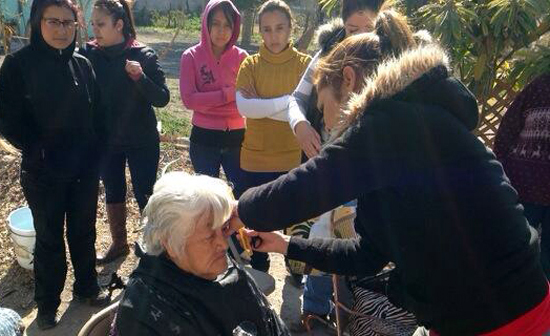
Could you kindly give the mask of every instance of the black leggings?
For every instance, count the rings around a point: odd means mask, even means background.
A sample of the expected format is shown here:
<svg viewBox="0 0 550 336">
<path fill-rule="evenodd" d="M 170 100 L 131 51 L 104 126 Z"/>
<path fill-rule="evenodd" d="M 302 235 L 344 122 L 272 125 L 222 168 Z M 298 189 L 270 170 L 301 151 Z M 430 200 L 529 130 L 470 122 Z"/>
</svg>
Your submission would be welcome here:
<svg viewBox="0 0 550 336">
<path fill-rule="evenodd" d="M 126 202 L 126 192 L 127 188 L 125 174 L 126 162 L 128 162 L 135 197 L 141 211 L 144 209 L 151 194 L 152 194 L 158 168 L 160 150 L 158 142 L 149 146 L 135 149 L 120 151 L 108 151 L 103 160 L 101 175 L 105 188 L 107 204 L 122 203 Z"/>
</svg>

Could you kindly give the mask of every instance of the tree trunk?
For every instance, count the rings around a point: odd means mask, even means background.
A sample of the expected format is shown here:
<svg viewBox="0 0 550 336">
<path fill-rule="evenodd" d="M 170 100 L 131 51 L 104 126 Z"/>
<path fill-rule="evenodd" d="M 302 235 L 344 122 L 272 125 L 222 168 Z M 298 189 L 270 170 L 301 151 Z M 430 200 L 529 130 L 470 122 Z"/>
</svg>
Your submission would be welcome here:
<svg viewBox="0 0 550 336">
<path fill-rule="evenodd" d="M 251 44 L 252 37 L 254 25 L 254 8 L 249 8 L 244 11 L 243 16 L 242 35 L 241 44 L 246 47 L 250 46 Z"/>
<path fill-rule="evenodd" d="M 319 19 L 320 13 L 319 7 L 316 2 L 309 6 L 308 5 L 308 10 L 309 10 L 307 15 L 306 26 L 301 36 L 297 41 L 295 45 L 297 49 L 303 52 L 306 52 L 315 34 L 315 31 L 318 26 L 317 23 Z"/>
</svg>

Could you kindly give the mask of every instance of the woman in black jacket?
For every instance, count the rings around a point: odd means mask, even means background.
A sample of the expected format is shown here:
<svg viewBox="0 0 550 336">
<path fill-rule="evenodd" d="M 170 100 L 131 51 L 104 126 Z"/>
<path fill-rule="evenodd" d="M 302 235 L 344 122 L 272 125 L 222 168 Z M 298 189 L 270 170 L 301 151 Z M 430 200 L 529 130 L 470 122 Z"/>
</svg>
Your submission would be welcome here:
<svg viewBox="0 0 550 336">
<path fill-rule="evenodd" d="M 67 268 L 64 238 L 65 222 L 67 227 L 67 239 L 76 280 L 73 287 L 73 297 L 94 304 L 105 304 L 110 298 L 98 287 L 95 266 L 95 226 L 99 177 L 99 140 L 103 135 L 103 122 L 102 109 L 98 107 L 98 90 L 91 64 L 88 60 L 74 52 L 78 12 L 76 7 L 70 0 L 43 0 L 33 2 L 31 10 L 31 36 L 30 45 L 11 55 L 7 56 L 0 71 L 0 133 L 14 146 L 23 151 L 21 181 L 25 196 L 32 211 L 36 233 L 36 244 L 34 254 L 35 297 L 38 307 L 37 325 L 42 329 L 54 327 L 56 323 L 56 314 L 65 280 Z"/>
<path fill-rule="evenodd" d="M 102 102 L 106 109 L 107 132 L 106 149 L 104 154 L 101 174 L 106 193 L 107 212 L 112 239 L 112 244 L 106 253 L 98 258 L 98 263 L 106 263 L 129 253 L 126 228 L 126 187 L 125 170 L 127 161 L 131 174 L 134 193 L 140 210 L 143 210 L 152 191 L 156 179 L 159 157 L 159 137 L 156 126 L 157 123 L 153 107 L 166 107 L 170 98 L 164 75 L 154 50 L 136 41 L 136 34 L 130 8 L 125 0 L 97 0 L 93 6 L 92 21 L 95 39 L 79 51 L 90 60 L 96 73 L 101 92 Z"/>
<path fill-rule="evenodd" d="M 334 141 L 325 147 L 318 156 L 273 182 L 247 191 L 240 199 L 232 228 L 243 224 L 258 231 L 273 231 L 317 215 L 353 199 L 358 198 L 356 226 L 361 227 L 362 238 L 346 240 L 288 238 L 274 233 L 249 233 L 263 239 L 256 247 L 259 251 L 272 251 L 286 254 L 288 258 L 303 261 L 320 270 L 344 275 L 375 275 L 391 260 L 395 265 L 387 290 L 391 301 L 415 314 L 419 323 L 427 327 L 433 335 L 470 335 L 494 332 L 490 335 L 542 335 L 550 329 L 550 301 L 548 282 L 538 261 L 537 234 L 529 226 L 517 201 L 517 195 L 494 156 L 471 132 L 477 123 L 477 104 L 470 92 L 458 81 L 450 77 L 446 54 L 436 46 L 422 46 L 408 50 L 397 57 L 381 64 L 377 61 L 391 45 L 389 37 L 364 34 L 347 39 L 320 62 L 315 80 L 319 96 L 319 108 L 324 114 L 325 124 L 334 131 Z M 340 109 L 341 103 L 348 103 L 342 119 Z"/>
</svg>

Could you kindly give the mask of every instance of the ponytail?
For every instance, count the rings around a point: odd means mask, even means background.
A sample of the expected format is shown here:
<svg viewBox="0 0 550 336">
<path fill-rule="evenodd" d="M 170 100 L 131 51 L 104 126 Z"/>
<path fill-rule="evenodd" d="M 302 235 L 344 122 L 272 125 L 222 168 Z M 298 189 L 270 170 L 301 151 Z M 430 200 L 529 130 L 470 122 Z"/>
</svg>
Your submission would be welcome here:
<svg viewBox="0 0 550 336">
<path fill-rule="evenodd" d="M 378 64 L 391 57 L 397 57 L 402 53 L 410 48 L 416 47 L 417 43 L 405 17 L 393 10 L 385 10 L 379 13 L 375 23 L 375 30 L 371 33 L 361 34 L 349 37 L 339 44 L 325 57 L 319 61 L 315 75 L 314 83 L 319 90 L 327 86 L 332 86 L 337 99 L 340 92 L 343 81 L 343 72 L 344 67 L 349 66 L 355 70 L 359 77 L 363 77 L 371 75 L 375 70 Z"/>
<path fill-rule="evenodd" d="M 371 76 L 376 72 L 379 65 L 386 60 L 394 57 L 398 57 L 407 50 L 417 46 L 414 36 L 405 18 L 394 10 L 383 10 L 379 15 L 375 23 L 375 30 L 371 33 L 365 33 L 349 37 L 335 47 L 327 56 L 320 59 L 314 77 L 314 83 L 318 92 L 324 88 L 330 87 L 335 98 L 342 103 L 341 89 L 344 81 L 343 70 L 348 66 L 353 69 L 359 78 L 356 82 L 355 92 L 362 90 L 366 81 L 361 79 Z M 342 115 L 343 120 L 333 132 L 332 139 L 342 134 L 345 129 L 354 119 L 357 115 Z"/>
<path fill-rule="evenodd" d="M 393 56 L 397 56 L 409 48 L 416 46 L 416 42 L 412 31 L 407 22 L 405 17 L 394 10 L 385 10 L 379 13 L 375 22 L 375 28 L 374 33 L 379 37 L 381 53 L 384 57 Z"/>
<path fill-rule="evenodd" d="M 122 32 L 126 40 L 135 39 L 137 35 L 136 33 L 134 21 L 132 12 L 130 7 L 129 0 L 97 0 L 94 5 L 94 8 L 101 9 L 108 13 L 107 14 L 111 16 L 114 24 L 119 20 L 123 20 L 123 30 Z"/>
</svg>

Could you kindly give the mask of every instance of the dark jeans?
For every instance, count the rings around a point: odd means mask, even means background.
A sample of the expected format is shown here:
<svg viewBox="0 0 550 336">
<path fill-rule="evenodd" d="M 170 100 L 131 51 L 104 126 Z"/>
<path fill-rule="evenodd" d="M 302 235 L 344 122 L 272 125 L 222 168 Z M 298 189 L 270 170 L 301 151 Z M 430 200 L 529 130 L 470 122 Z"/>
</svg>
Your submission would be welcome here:
<svg viewBox="0 0 550 336">
<path fill-rule="evenodd" d="M 190 144 L 190 158 L 196 173 L 210 176 L 218 178 L 220 174 L 220 167 L 222 167 L 226 175 L 227 179 L 233 186 L 234 193 L 236 198 L 239 196 L 238 191 L 240 189 L 242 174 L 240 167 L 240 146 L 230 147 L 220 147 L 208 146 L 192 142 Z"/>
<path fill-rule="evenodd" d="M 241 187 L 238 191 L 239 196 L 247 190 L 247 189 L 265 184 L 270 182 L 285 174 L 287 172 L 254 172 L 242 171 L 242 182 Z M 253 252 L 251 259 L 251 266 L 255 269 L 266 272 L 269 270 L 270 262 L 268 253 L 260 252 Z"/>
<path fill-rule="evenodd" d="M 159 142 L 146 147 L 127 150 L 109 150 L 103 158 L 101 172 L 106 194 L 106 201 L 108 204 L 119 203 L 125 203 L 127 190 L 125 170 L 127 161 L 130 172 L 134 194 L 139 207 L 141 211 L 145 208 L 149 197 L 153 193 L 153 189 L 156 178 L 158 168 L 160 151 Z"/>
<path fill-rule="evenodd" d="M 542 265 L 548 279 L 550 279 L 550 206 L 539 205 L 531 203 L 522 203 L 525 209 L 524 214 L 531 226 L 532 226 L 536 229 L 541 229 L 541 254 L 540 256 Z"/>
<path fill-rule="evenodd" d="M 23 171 L 20 176 L 24 194 L 32 212 L 36 234 L 36 244 L 34 254 L 35 298 L 40 312 L 55 311 L 60 303 L 60 295 L 64 287 L 67 270 L 67 266 L 64 237 L 64 228 L 66 223 L 67 238 L 70 255 L 74 270 L 75 280 L 73 287 L 73 292 L 82 296 L 92 296 L 99 291 L 95 266 L 96 255 L 95 246 L 96 235 L 95 226 L 98 194 L 99 178 L 95 177 L 70 181 L 49 180 L 43 176 L 33 174 Z"/>
</svg>

